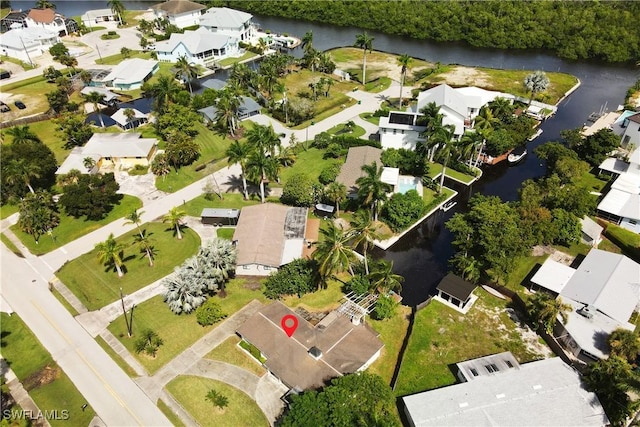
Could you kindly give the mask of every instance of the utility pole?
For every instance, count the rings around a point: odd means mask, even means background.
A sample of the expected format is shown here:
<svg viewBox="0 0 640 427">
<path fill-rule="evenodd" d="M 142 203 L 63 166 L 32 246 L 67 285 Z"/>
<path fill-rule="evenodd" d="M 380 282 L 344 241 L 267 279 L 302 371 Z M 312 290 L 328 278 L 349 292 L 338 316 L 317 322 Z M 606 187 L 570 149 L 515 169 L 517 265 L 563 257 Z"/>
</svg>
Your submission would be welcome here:
<svg viewBox="0 0 640 427">
<path fill-rule="evenodd" d="M 133 309 L 135 305 L 132 306 L 131 311 L 131 317 L 130 319 L 128 318 L 124 302 L 123 291 L 121 286 L 120 291 L 120 295 L 123 312 L 127 329 L 128 336 L 131 337 L 132 335 L 132 325 L 133 313 Z"/>
</svg>

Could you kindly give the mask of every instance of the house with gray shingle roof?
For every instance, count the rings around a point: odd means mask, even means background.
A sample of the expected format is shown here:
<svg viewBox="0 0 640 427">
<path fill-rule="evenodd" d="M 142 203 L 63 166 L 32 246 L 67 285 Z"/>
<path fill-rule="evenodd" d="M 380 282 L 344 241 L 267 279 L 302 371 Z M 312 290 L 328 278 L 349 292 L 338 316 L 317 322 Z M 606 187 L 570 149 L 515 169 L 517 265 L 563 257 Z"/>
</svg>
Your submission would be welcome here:
<svg viewBox="0 0 640 427">
<path fill-rule="evenodd" d="M 212 65 L 215 61 L 239 54 L 238 39 L 230 35 L 213 33 L 206 29 L 201 27 L 194 31 L 186 31 L 182 34 L 176 33 L 172 33 L 169 40 L 156 43 L 155 50 L 159 61 L 170 62 L 175 62 L 182 57 L 186 57 L 188 62 L 194 64 L 198 64 L 206 67 Z"/>
<path fill-rule="evenodd" d="M 192 26 L 199 25 L 199 19 L 202 12 L 206 7 L 202 4 L 187 0 L 171 0 L 152 6 L 156 18 L 164 18 L 168 19 L 170 24 L 177 26 L 179 28 L 184 28 Z"/>
<path fill-rule="evenodd" d="M 214 33 L 229 35 L 247 43 L 255 34 L 255 28 L 252 21 L 252 15 L 248 13 L 224 7 L 212 7 L 200 16 L 200 25 L 205 28 Z"/>
</svg>

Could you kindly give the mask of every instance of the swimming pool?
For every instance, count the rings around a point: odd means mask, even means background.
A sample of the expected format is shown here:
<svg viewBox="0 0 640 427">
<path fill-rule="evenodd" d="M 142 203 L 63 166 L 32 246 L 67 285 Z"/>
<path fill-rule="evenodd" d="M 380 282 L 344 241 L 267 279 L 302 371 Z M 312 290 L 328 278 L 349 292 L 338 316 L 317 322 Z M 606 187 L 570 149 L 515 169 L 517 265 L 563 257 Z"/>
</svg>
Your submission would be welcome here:
<svg viewBox="0 0 640 427">
<path fill-rule="evenodd" d="M 417 183 L 415 179 L 413 178 L 400 178 L 399 182 L 398 183 L 398 192 L 402 194 L 404 194 L 410 190 L 417 190 Z"/>
</svg>

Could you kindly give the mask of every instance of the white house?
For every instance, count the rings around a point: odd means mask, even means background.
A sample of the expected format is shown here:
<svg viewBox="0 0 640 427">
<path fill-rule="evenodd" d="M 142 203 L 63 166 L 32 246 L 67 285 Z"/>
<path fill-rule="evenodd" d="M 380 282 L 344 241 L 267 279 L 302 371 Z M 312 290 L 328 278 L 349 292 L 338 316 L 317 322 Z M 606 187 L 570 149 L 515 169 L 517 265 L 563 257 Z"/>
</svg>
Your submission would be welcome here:
<svg viewBox="0 0 640 427">
<path fill-rule="evenodd" d="M 598 215 L 636 233 L 640 233 L 640 148 L 636 148 L 629 156 L 628 162 L 619 159 L 611 158 L 607 159 L 600 165 L 600 169 L 619 174 L 611 186 L 609 191 L 600 202 L 597 207 Z M 631 127 L 631 123 L 627 128 Z"/>
<path fill-rule="evenodd" d="M 518 366 L 512 362 L 510 367 L 506 362 L 504 368 L 487 375 L 480 375 L 469 381 L 402 397 L 403 405 L 409 427 L 443 426 L 597 426 L 608 426 L 609 421 L 596 395 L 586 389 L 578 372 L 557 357 L 523 364 Z M 500 368 L 495 362 L 482 358 L 479 369 Z"/>
<path fill-rule="evenodd" d="M 548 259 L 531 279 L 532 287 L 547 290 L 567 304 L 571 305 L 572 309 L 568 314 L 568 323 L 557 322 L 554 334 L 563 345 L 576 357 L 587 362 L 606 357 L 609 351 L 606 342 L 608 335 L 618 328 L 633 330 L 634 326 L 628 321 L 640 302 L 640 265 L 626 256 L 596 249 L 592 249 L 576 270 Z"/>
<path fill-rule="evenodd" d="M 130 106 L 125 107 L 121 106 L 111 117 L 118 125 L 121 129 L 126 130 L 132 129 L 143 124 L 148 122 L 149 115 L 142 112 Z M 131 110 L 133 114 L 130 119 L 124 112 L 128 110 Z"/>
<path fill-rule="evenodd" d="M 391 148 L 398 149 L 402 148 L 411 150 L 415 150 L 417 143 L 422 140 L 420 134 L 425 131 L 426 127 L 418 125 L 417 122 L 422 115 L 418 113 L 406 112 L 390 112 L 388 117 L 379 117 L 379 133 L 382 146 L 386 149 Z"/>
<path fill-rule="evenodd" d="M 215 61 L 239 54 L 238 39 L 229 35 L 213 33 L 201 27 L 194 31 L 186 31 L 182 34 L 172 33 L 169 40 L 156 43 L 155 50 L 159 61 L 168 62 L 175 62 L 182 57 L 185 57 L 189 63 L 201 65 L 205 67 L 211 66 Z"/>
<path fill-rule="evenodd" d="M 81 16 L 81 21 L 86 27 L 91 28 L 104 22 L 109 22 L 118 21 L 118 16 L 110 9 L 98 9 L 96 10 L 89 10 Z"/>
<path fill-rule="evenodd" d="M 307 219 L 307 208 L 293 207 L 270 203 L 266 203 L 242 208 L 233 238 L 237 248 L 236 275 L 266 276 L 275 271 L 281 266 L 301 257 L 304 245 Z"/>
<path fill-rule="evenodd" d="M 99 87 L 110 87 L 122 90 L 131 90 L 140 88 L 144 82 L 159 70 L 159 65 L 158 61 L 141 59 L 142 58 L 132 58 L 120 62 L 110 73 L 103 77 L 97 77 L 92 81 L 92 85 Z"/>
<path fill-rule="evenodd" d="M 60 39 L 57 32 L 48 29 L 37 27 L 29 28 L 18 28 L 10 30 L 3 34 L 0 40 L 0 49 L 3 55 L 18 59 L 25 62 L 29 62 L 47 52 L 49 48 L 60 41 Z"/>
<path fill-rule="evenodd" d="M 625 129 L 623 134 L 621 143 L 623 147 L 628 147 L 631 143 L 636 147 L 640 147 L 640 113 L 638 113 L 627 117 L 624 119 L 621 126 Z"/>
<path fill-rule="evenodd" d="M 225 34 L 236 38 L 243 42 L 248 42 L 255 34 L 255 29 L 252 20 L 252 15 L 248 13 L 224 7 L 212 7 L 200 16 L 200 25 L 212 32 L 220 34 Z"/>
<path fill-rule="evenodd" d="M 156 18 L 164 18 L 168 19 L 169 23 L 178 27 L 179 28 L 184 28 L 199 25 L 199 19 L 202 12 L 206 7 L 201 4 L 187 0 L 170 0 L 153 6 L 152 7 Z"/>
<path fill-rule="evenodd" d="M 156 138 L 141 138 L 141 133 L 95 133 L 83 147 L 75 147 L 56 172 L 57 175 L 66 174 L 75 169 L 83 173 L 94 173 L 100 171 L 127 170 L 137 165 L 148 166 L 156 153 L 158 142 Z M 95 167 L 89 170 L 84 165 L 84 160 L 89 157 L 95 161 Z"/>
<path fill-rule="evenodd" d="M 48 9 L 31 9 L 28 14 L 25 21 L 27 27 L 29 28 L 38 27 L 52 31 L 59 35 L 68 35 L 68 31 L 65 19 L 63 15 L 56 13 L 54 9 L 46 8 Z"/>
</svg>

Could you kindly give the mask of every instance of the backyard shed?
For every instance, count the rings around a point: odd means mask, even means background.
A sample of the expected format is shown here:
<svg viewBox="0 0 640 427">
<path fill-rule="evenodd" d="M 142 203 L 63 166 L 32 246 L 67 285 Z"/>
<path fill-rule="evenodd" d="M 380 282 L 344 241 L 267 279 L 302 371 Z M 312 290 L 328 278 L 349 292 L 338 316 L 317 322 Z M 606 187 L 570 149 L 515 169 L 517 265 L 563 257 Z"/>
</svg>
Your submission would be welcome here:
<svg viewBox="0 0 640 427">
<path fill-rule="evenodd" d="M 471 307 L 477 298 L 472 294 L 476 286 L 455 275 L 450 273 L 438 284 L 437 288 L 438 294 L 435 298 L 455 309 L 464 313 Z"/>
<path fill-rule="evenodd" d="M 238 219 L 240 212 L 238 209 L 225 209 L 207 208 L 203 208 L 201 215 L 201 222 L 204 224 L 220 226 L 223 225 L 237 225 Z"/>
</svg>

